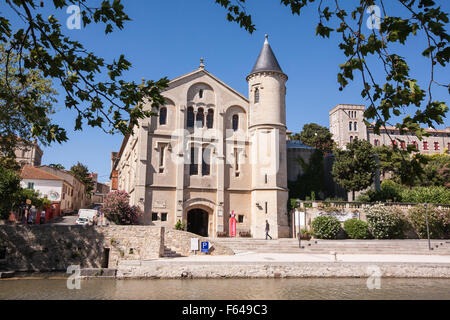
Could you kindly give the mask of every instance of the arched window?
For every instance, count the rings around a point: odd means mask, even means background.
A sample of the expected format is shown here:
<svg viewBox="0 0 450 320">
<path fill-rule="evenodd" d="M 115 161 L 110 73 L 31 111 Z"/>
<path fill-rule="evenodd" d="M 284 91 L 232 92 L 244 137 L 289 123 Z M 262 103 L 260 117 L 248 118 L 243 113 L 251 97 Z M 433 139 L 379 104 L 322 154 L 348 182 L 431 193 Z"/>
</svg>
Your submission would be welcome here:
<svg viewBox="0 0 450 320">
<path fill-rule="evenodd" d="M 160 108 L 159 120 L 159 124 L 161 125 L 165 125 L 167 120 L 167 108 L 165 107 L 161 107 L 163 108 Z"/>
<path fill-rule="evenodd" d="M 199 92 L 199 97 L 200 99 L 203 98 L 203 89 L 200 89 Z"/>
<path fill-rule="evenodd" d="M 259 101 L 260 93 L 259 95 L 259 90 L 260 89 L 256 88 L 254 94 L 254 103 L 258 103 Z"/>
<path fill-rule="evenodd" d="M 207 127 L 208 129 L 213 128 L 214 115 L 214 111 L 211 109 L 209 109 L 207 115 Z"/>
<path fill-rule="evenodd" d="M 357 131 L 357 122 L 354 122 L 354 131 Z"/>
<path fill-rule="evenodd" d="M 352 122 L 349 122 L 349 131 L 352 131 Z"/>
<path fill-rule="evenodd" d="M 193 107 L 188 107 L 187 110 L 187 127 L 190 128 L 194 127 L 194 114 Z"/>
<path fill-rule="evenodd" d="M 233 114 L 232 121 L 232 125 L 233 131 L 237 131 L 238 130 L 239 122 L 239 115 L 235 114 L 234 116 Z"/>
<path fill-rule="evenodd" d="M 198 108 L 196 116 L 196 125 L 198 128 L 202 128 L 204 125 L 204 112 L 203 108 Z"/>
<path fill-rule="evenodd" d="M 353 136 L 350 136 L 350 143 L 354 142 L 353 141 Z"/>
</svg>

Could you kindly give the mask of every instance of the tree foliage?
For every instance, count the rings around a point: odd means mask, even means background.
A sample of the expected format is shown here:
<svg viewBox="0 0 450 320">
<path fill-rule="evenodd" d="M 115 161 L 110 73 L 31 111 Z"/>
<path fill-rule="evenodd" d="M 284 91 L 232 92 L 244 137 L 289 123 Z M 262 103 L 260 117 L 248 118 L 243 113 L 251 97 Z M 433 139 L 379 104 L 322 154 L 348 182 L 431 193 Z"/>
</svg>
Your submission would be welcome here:
<svg viewBox="0 0 450 320">
<path fill-rule="evenodd" d="M 384 174 L 389 173 L 393 175 L 393 179 L 397 182 L 410 187 L 416 185 L 418 181 L 423 181 L 424 167 L 427 162 L 427 157 L 419 153 L 411 154 L 406 150 L 401 149 L 396 146 L 393 147 L 385 146 L 374 147 L 375 152 L 378 156 L 381 170 Z"/>
<path fill-rule="evenodd" d="M 130 206 L 129 202 L 130 196 L 124 191 L 115 191 L 109 193 L 105 198 L 103 207 L 102 211 L 107 219 L 117 224 L 122 225 L 131 225 L 138 224 L 138 220 L 142 213 L 141 209 L 136 206 Z"/>
<path fill-rule="evenodd" d="M 355 139 L 354 141 L 346 145 L 346 150 L 338 149 L 334 149 L 335 160 L 332 169 L 332 174 L 338 184 L 345 188 L 347 190 L 353 191 L 353 201 L 354 199 L 354 192 L 362 190 L 368 187 L 373 183 L 377 167 L 373 148 L 369 142 L 364 140 Z"/>
<path fill-rule="evenodd" d="M 298 140 L 307 145 L 322 151 L 324 153 L 331 153 L 333 148 L 335 144 L 332 138 L 332 134 L 330 133 L 328 128 L 319 125 L 315 123 L 304 124 L 302 131 L 298 134 L 295 134 L 291 139 Z"/>
<path fill-rule="evenodd" d="M 289 181 L 288 186 L 290 195 L 288 196 L 291 198 L 305 199 L 312 194 L 319 195 L 323 194 L 324 188 L 324 176 L 323 155 L 322 151 L 318 150 L 314 150 L 308 162 L 304 161 L 302 158 L 298 158 L 297 160 L 301 167 L 303 172 L 299 175 L 296 181 Z"/>
<path fill-rule="evenodd" d="M 4 219 L 8 218 L 10 212 L 13 208 L 15 203 L 15 198 L 13 195 L 18 193 L 21 189 L 20 184 L 20 176 L 15 172 L 0 165 L 0 219 Z"/>
<path fill-rule="evenodd" d="M 131 68 L 131 64 L 122 53 L 115 61 L 109 62 L 89 51 L 81 43 L 70 38 L 54 15 L 43 17 L 45 12 L 65 9 L 69 5 L 76 5 L 80 7 L 81 20 L 83 29 L 93 23 L 104 23 L 106 35 L 112 32 L 114 28 L 123 29 L 124 23 L 130 20 L 120 0 L 105 0 L 97 7 L 90 7 L 87 0 L 57 0 L 49 1 L 27 0 L 20 1 L 6 0 L 6 4 L 10 7 L 11 17 L 0 12 L 0 43 L 5 46 L 6 59 L 2 69 L 13 71 L 7 73 L 6 84 L 16 80 L 22 84 L 35 72 L 46 79 L 52 79 L 65 89 L 65 107 L 76 111 L 75 130 L 82 130 L 84 125 L 100 128 L 109 133 L 120 132 L 124 134 L 131 133 L 138 120 L 153 115 L 152 111 L 143 107 L 148 100 L 155 109 L 165 101 L 160 92 L 167 87 L 168 81 L 166 77 L 157 81 L 144 80 L 140 83 L 124 81 L 124 72 Z M 66 130 L 48 121 L 49 112 L 47 108 L 35 109 L 36 92 L 32 90 L 22 95 L 9 88 L 1 91 L 1 99 L 21 106 L 19 110 L 14 110 L 12 106 L 7 105 L 6 111 L 17 117 L 21 116 L 32 128 L 31 136 L 37 138 L 46 143 L 67 141 Z M 10 62 L 14 62 L 14 70 L 10 69 Z"/>
<path fill-rule="evenodd" d="M 353 80 L 357 72 L 362 79 L 361 96 L 369 103 L 364 114 L 367 125 L 373 126 L 368 121 L 373 120 L 374 133 L 379 134 L 381 128 L 387 126 L 394 116 L 403 116 L 402 122 L 396 124 L 402 134 L 407 128 L 420 139 L 427 134 L 421 125 L 432 127 L 437 124 L 443 124 L 448 107 L 444 101 L 433 100 L 433 89 L 437 86 L 444 86 L 450 90 L 449 83 L 437 83 L 436 78 L 437 71 L 444 70 L 450 59 L 449 35 L 445 28 L 449 21 L 448 15 L 434 0 L 395 0 L 389 1 L 359 0 L 359 5 L 350 10 L 344 8 L 346 1 L 318 0 L 281 0 L 281 4 L 289 9 L 293 15 L 299 15 L 312 6 L 318 11 L 318 22 L 315 34 L 327 39 L 334 33 L 341 35 L 340 48 L 347 60 L 339 66 L 340 70 L 336 76 L 340 91 Z M 245 0 L 217 0 L 215 1 L 233 13 L 228 15 L 228 20 L 237 22 L 246 30 L 251 33 L 256 29 L 250 14 L 246 12 Z M 415 79 L 413 75 L 417 74 L 399 52 L 407 46 L 410 51 L 413 43 L 413 50 L 427 59 L 429 64 L 429 78 Z M 375 21 L 371 28 L 367 28 L 368 19 L 372 13 Z M 426 81 L 427 87 L 422 89 L 417 82 Z M 407 113 L 407 106 L 415 109 L 412 116 Z M 377 76 L 376 70 L 384 70 L 383 76 Z M 394 11 L 395 6 L 399 6 L 405 10 Z M 379 17 L 376 12 L 375 8 L 380 8 Z M 375 23 L 379 21 L 379 28 Z"/>
<path fill-rule="evenodd" d="M 23 70 L 19 75 L 20 65 L 20 55 L 12 51 L 7 51 L 4 44 L 0 42 L 0 151 L 6 158 L 14 159 L 16 146 L 19 145 L 23 148 L 29 147 L 32 140 L 36 139 L 43 144 L 47 146 L 49 140 L 54 139 L 59 142 L 68 140 L 65 133 L 57 124 L 52 123 L 49 116 L 54 113 L 53 104 L 56 100 L 55 98 L 56 92 L 52 87 L 52 81 L 44 78 L 40 70 Z"/>
<path fill-rule="evenodd" d="M 86 194 L 90 193 L 93 190 L 94 186 L 94 182 L 93 182 L 91 177 L 89 174 L 89 170 L 87 166 L 79 162 L 77 164 L 72 166 L 70 169 L 70 173 L 79 180 L 85 185 L 85 190 Z"/>
</svg>

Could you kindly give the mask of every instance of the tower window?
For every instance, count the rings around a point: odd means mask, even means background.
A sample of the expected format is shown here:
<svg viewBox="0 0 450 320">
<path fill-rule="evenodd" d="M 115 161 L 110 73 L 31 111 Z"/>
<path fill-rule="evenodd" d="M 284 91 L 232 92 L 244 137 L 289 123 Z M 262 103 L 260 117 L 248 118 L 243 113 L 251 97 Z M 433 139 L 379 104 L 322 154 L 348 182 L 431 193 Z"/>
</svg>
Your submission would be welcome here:
<svg viewBox="0 0 450 320">
<path fill-rule="evenodd" d="M 198 169 L 197 154 L 195 146 L 192 145 L 191 147 L 190 158 L 190 175 L 197 175 L 198 173 Z"/>
<path fill-rule="evenodd" d="M 354 122 L 354 131 L 357 131 L 357 122 Z"/>
<path fill-rule="evenodd" d="M 256 88 L 254 94 L 254 101 L 255 105 L 257 103 L 259 103 L 260 95 L 259 90 L 260 89 Z"/>
<path fill-rule="evenodd" d="M 196 124 L 197 128 L 202 128 L 204 125 L 204 112 L 203 108 L 198 108 L 196 116 Z"/>
<path fill-rule="evenodd" d="M 193 107 L 188 107 L 187 110 L 187 127 L 190 128 L 194 127 L 194 114 Z"/>
<path fill-rule="evenodd" d="M 162 107 L 161 109 L 160 107 L 159 124 L 161 125 L 165 125 L 167 120 L 167 109 L 166 107 Z"/>
<path fill-rule="evenodd" d="M 203 89 L 200 89 L 199 92 L 199 97 L 200 99 L 203 98 Z"/>
<path fill-rule="evenodd" d="M 239 153 L 238 148 L 234 148 L 234 154 L 235 170 L 235 176 L 238 177 L 239 175 L 239 169 L 240 171 L 239 162 Z"/>
<path fill-rule="evenodd" d="M 209 129 L 213 128 L 214 115 L 214 111 L 211 109 L 209 109 L 207 115 L 207 128 Z"/>
<path fill-rule="evenodd" d="M 425 141 L 423 143 L 423 148 L 424 150 L 428 150 L 428 143 L 429 142 Z"/>
<path fill-rule="evenodd" d="M 161 213 L 161 221 L 167 221 L 167 213 Z"/>
<path fill-rule="evenodd" d="M 208 175 L 210 175 L 210 161 L 211 163 L 210 156 L 210 148 L 206 147 L 203 147 L 202 150 L 202 174 L 203 176 Z"/>
<path fill-rule="evenodd" d="M 158 213 L 154 212 L 152 212 L 152 221 L 157 221 L 158 219 Z"/>
<path fill-rule="evenodd" d="M 353 141 L 353 136 L 350 136 L 350 143 L 354 142 Z"/>
<path fill-rule="evenodd" d="M 159 164 L 159 173 L 163 173 L 164 171 L 164 165 L 165 151 L 167 144 L 163 143 L 165 144 L 160 144 Z"/>
<path fill-rule="evenodd" d="M 238 130 L 239 122 L 239 115 L 235 114 L 234 116 L 233 114 L 232 121 L 232 125 L 233 131 L 237 131 Z"/>
<path fill-rule="evenodd" d="M 243 223 L 244 221 L 244 215 L 238 215 L 238 223 Z"/>
</svg>

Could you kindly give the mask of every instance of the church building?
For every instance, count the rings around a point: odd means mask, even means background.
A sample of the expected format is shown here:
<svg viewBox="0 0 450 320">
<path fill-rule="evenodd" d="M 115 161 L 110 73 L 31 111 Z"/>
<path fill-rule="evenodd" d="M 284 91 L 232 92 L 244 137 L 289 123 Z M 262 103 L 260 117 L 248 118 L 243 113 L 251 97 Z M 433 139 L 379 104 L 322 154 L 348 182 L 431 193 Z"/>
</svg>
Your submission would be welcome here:
<svg viewBox="0 0 450 320">
<path fill-rule="evenodd" d="M 234 214 L 237 221 L 237 234 L 250 233 L 253 238 L 263 238 L 265 234 L 265 221 L 269 222 L 271 235 L 276 238 L 289 236 L 287 208 L 288 195 L 287 176 L 285 84 L 288 78 L 281 68 L 270 46 L 267 36 L 253 68 L 246 78 L 248 85 L 248 98 L 235 90 L 206 70 L 202 60 L 198 69 L 170 81 L 169 86 L 163 93 L 166 103 L 157 110 L 158 116 L 141 120 L 133 135 L 129 135 L 124 138 L 119 152 L 112 152 L 112 190 L 124 190 L 130 194 L 131 204 L 140 206 L 144 213 L 141 219 L 141 224 L 172 227 L 179 221 L 186 225 L 186 230 L 203 236 L 216 237 L 222 234 L 227 234 L 230 216 Z"/>
</svg>

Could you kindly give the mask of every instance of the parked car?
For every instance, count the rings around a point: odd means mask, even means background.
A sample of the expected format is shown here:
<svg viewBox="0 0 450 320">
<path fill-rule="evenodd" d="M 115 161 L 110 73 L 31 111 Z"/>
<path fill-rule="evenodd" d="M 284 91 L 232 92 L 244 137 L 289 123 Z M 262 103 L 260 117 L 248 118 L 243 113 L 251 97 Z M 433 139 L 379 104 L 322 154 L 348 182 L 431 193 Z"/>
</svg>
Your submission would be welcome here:
<svg viewBox="0 0 450 320">
<path fill-rule="evenodd" d="M 97 216 L 98 212 L 97 210 L 93 209 L 79 209 L 78 213 L 78 217 L 81 218 L 87 218 L 90 222 L 94 222 L 93 221 L 94 216 Z"/>
<path fill-rule="evenodd" d="M 79 225 L 89 225 L 90 223 L 89 219 L 84 217 L 80 217 L 76 220 L 76 224 Z"/>
</svg>

